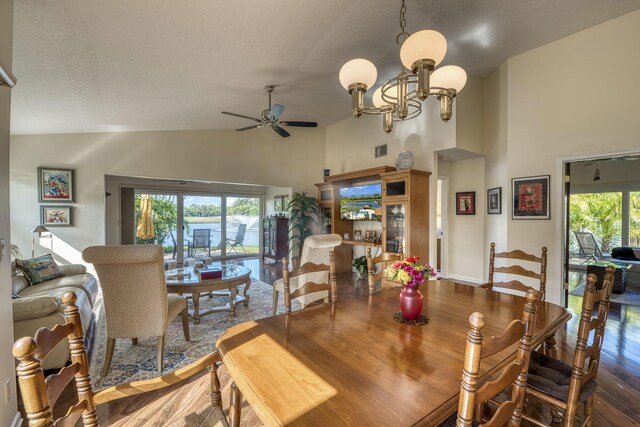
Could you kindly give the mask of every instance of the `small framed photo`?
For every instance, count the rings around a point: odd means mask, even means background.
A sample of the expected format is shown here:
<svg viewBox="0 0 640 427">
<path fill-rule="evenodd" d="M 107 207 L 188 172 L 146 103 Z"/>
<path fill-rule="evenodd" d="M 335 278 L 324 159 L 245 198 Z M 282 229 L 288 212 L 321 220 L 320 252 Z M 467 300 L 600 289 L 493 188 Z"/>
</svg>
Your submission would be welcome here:
<svg viewBox="0 0 640 427">
<path fill-rule="evenodd" d="M 73 214 L 73 206 L 48 206 L 41 206 L 41 224 L 48 226 L 72 226 Z"/>
<path fill-rule="evenodd" d="M 280 212 L 283 210 L 282 207 L 283 200 L 282 200 L 281 196 L 274 196 L 274 211 L 276 212 Z"/>
<path fill-rule="evenodd" d="M 361 241 L 363 238 L 362 231 L 360 230 L 354 230 L 353 233 L 353 240 L 356 241 Z"/>
<path fill-rule="evenodd" d="M 69 169 L 37 167 L 38 185 L 38 202 L 74 202 L 75 182 L 75 170 Z"/>
<path fill-rule="evenodd" d="M 549 187 L 550 175 L 539 176 L 516 178 L 512 178 L 512 188 L 513 204 L 512 219 L 550 219 L 550 200 Z"/>
<path fill-rule="evenodd" d="M 501 208 L 502 204 L 501 187 L 490 189 L 487 192 L 487 214 L 501 214 L 502 210 Z"/>
<path fill-rule="evenodd" d="M 365 233 L 365 239 L 368 243 L 369 242 L 375 243 L 377 239 L 377 234 L 375 230 L 366 230 Z"/>
<path fill-rule="evenodd" d="M 456 215 L 475 215 L 475 192 L 456 192 Z"/>
</svg>

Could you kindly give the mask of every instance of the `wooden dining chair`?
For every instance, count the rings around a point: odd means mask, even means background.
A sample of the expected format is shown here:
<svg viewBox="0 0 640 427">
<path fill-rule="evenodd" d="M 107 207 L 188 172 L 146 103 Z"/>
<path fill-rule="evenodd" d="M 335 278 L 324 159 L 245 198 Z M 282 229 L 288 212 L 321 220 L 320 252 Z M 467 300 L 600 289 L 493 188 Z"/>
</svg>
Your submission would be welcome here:
<svg viewBox="0 0 640 427">
<path fill-rule="evenodd" d="M 62 426 L 74 426 L 81 417 L 84 426 L 98 426 L 96 406 L 118 399 L 164 388 L 184 380 L 208 367 L 211 369 L 211 401 L 218 419 L 223 423 L 227 422 L 222 411 L 220 385 L 216 371 L 222 362 L 218 352 L 213 352 L 186 366 L 166 375 L 157 378 L 116 385 L 94 394 L 89 373 L 89 364 L 84 344 L 83 332 L 79 310 L 75 304 L 77 299 L 76 294 L 71 291 L 64 294 L 62 300 L 65 305 L 64 314 L 65 323 L 56 325 L 52 328 L 40 328 L 34 337 L 24 337 L 17 340 L 13 347 L 13 355 L 19 361 L 16 372 L 29 427 Z M 45 379 L 41 363 L 50 351 L 67 337 L 71 354 L 71 364 L 61 369 L 58 373 L 50 375 Z M 79 402 L 69 408 L 65 415 L 55 420 L 53 418 L 53 408 L 64 389 L 74 379 Z"/>
<path fill-rule="evenodd" d="M 531 289 L 536 289 L 531 286 L 526 285 L 517 279 L 499 282 L 494 282 L 494 273 L 502 273 L 535 279 L 539 280 L 539 301 L 545 301 L 546 293 L 547 248 L 543 247 L 542 252 L 540 257 L 517 250 L 495 253 L 495 243 L 491 242 L 488 283 L 482 285 L 481 287 L 491 290 L 495 287 L 499 288 L 515 290 L 524 293 Z M 511 263 L 507 266 L 495 267 L 495 258 L 501 258 L 511 260 L 518 260 L 532 263 L 539 264 L 539 273 L 528 269 L 520 265 Z"/>
<path fill-rule="evenodd" d="M 536 315 L 536 305 L 539 293 L 531 288 L 526 294 L 522 320 L 516 319 L 509 324 L 502 335 L 485 338 L 482 331 L 485 325 L 484 315 L 476 311 L 468 318 L 471 328 L 468 333 L 460 393 L 458 411 L 443 423 L 443 427 L 458 426 L 519 426 L 525 402 L 525 393 Z M 505 349 L 519 342 L 515 360 L 502 369 L 502 371 L 478 387 L 481 360 Z M 484 408 L 487 401 L 491 400 L 510 386 L 510 397 L 501 403 L 490 418 L 485 418 Z"/>
<path fill-rule="evenodd" d="M 615 268 L 608 265 L 601 290 L 596 290 L 597 277 L 592 274 L 588 274 L 585 288 L 581 313 L 572 365 L 538 352 L 532 353 L 529 371 L 529 381 L 526 389 L 527 395 L 551 407 L 554 423 L 563 422 L 557 412 L 564 413 L 563 426 L 574 426 L 579 403 L 583 403 L 583 417 L 580 426 L 591 426 L 593 421 L 593 399 L 597 385 L 596 381 L 605 329 L 609 311 L 609 300 L 613 287 Z M 526 414 L 524 418 L 531 423 L 538 426 L 549 425 Z M 592 319 L 594 306 L 598 302 L 598 316 Z M 595 330 L 593 337 L 589 343 L 590 333 Z"/>
<path fill-rule="evenodd" d="M 375 291 L 375 283 L 377 280 L 381 280 L 384 288 L 385 270 L 389 263 L 401 261 L 404 259 L 403 254 L 403 249 L 402 245 L 399 245 L 398 253 L 388 252 L 383 253 L 372 259 L 371 248 L 367 248 L 367 253 L 366 260 L 367 258 L 368 281 L 369 294 L 373 294 Z M 382 264 L 382 268 L 376 274 L 375 267 L 378 264 Z"/>
<path fill-rule="evenodd" d="M 288 271 L 288 260 L 285 256 L 282 260 L 285 309 L 285 313 L 291 313 L 291 301 L 297 298 L 315 293 L 329 291 L 329 301 L 333 303 L 337 302 L 337 290 L 334 253 L 332 250 L 329 254 L 329 265 L 308 262 L 302 265 L 291 272 Z M 328 279 L 328 283 L 317 283 L 312 281 L 303 283 L 299 281 L 296 289 L 292 293 L 291 288 L 291 279 L 306 274 L 315 273 L 329 271 Z M 321 293 L 317 299 L 325 299 L 325 295 Z"/>
</svg>

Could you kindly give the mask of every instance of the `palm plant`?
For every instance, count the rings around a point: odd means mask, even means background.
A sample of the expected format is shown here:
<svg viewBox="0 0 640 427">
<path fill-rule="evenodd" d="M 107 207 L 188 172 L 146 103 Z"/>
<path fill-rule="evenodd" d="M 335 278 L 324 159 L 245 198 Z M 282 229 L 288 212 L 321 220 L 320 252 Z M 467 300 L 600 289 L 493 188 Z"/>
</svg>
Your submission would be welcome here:
<svg viewBox="0 0 640 427">
<path fill-rule="evenodd" d="M 570 229 L 576 231 L 587 231 L 593 233 L 600 242 L 601 250 L 606 252 L 609 251 L 614 244 L 620 244 L 619 239 L 621 234 L 622 218 L 622 197 L 621 193 L 592 193 L 590 194 L 577 194 L 571 196 L 570 205 Z"/>
<path fill-rule="evenodd" d="M 303 192 L 302 193 L 294 192 L 290 201 L 286 207 L 289 212 L 290 252 L 293 258 L 295 253 L 297 257 L 301 257 L 302 247 L 305 239 L 313 234 L 312 229 L 313 225 L 317 223 L 317 218 L 319 214 L 319 207 L 318 202 L 315 198 L 308 196 Z"/>
</svg>

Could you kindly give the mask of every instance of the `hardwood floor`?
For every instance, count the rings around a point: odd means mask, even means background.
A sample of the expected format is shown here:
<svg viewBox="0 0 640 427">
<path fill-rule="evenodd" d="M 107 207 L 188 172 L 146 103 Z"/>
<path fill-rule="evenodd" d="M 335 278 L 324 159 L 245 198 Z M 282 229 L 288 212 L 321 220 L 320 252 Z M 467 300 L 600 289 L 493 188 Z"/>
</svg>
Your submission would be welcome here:
<svg viewBox="0 0 640 427">
<path fill-rule="evenodd" d="M 598 378 L 599 386 L 595 395 L 594 426 L 640 426 L 640 307 L 612 303 L 604 341 Z M 209 401 L 209 376 L 205 372 L 189 381 L 160 391 L 117 401 L 98 407 L 98 418 L 103 426 L 206 426 L 215 425 L 218 414 L 214 413 Z M 570 363 L 573 353 L 582 298 L 570 297 L 569 308 L 574 317 L 557 334 L 559 357 Z M 344 298 L 367 291 L 366 281 L 358 281 L 354 283 L 350 275 L 338 276 L 339 297 Z M 223 410 L 228 416 L 230 380 L 224 366 L 218 370 L 223 388 Z M 247 404 L 243 401 L 242 426 L 258 426 L 263 425 Z M 260 280 L 270 283 L 281 275 L 277 267 L 263 267 L 260 262 Z M 548 423 L 550 419 L 548 410 L 530 401 L 526 412 L 542 416 Z M 60 408 L 56 412 L 62 415 L 71 402 L 73 390 L 68 388 L 59 402 Z"/>
</svg>

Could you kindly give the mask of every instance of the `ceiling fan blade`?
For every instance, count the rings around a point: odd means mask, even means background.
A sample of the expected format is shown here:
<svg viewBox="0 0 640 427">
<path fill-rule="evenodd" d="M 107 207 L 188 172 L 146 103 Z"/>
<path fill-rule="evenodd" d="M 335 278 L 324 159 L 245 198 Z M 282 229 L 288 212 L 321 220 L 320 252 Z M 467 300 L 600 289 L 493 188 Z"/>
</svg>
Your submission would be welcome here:
<svg viewBox="0 0 640 427">
<path fill-rule="evenodd" d="M 282 128 L 276 125 L 275 125 L 271 127 L 273 128 L 273 130 L 281 136 L 284 137 L 289 137 L 290 135 L 291 134 Z"/>
<path fill-rule="evenodd" d="M 316 127 L 319 125 L 315 122 L 301 121 L 287 121 L 283 122 L 279 122 L 280 125 L 296 127 Z"/>
<path fill-rule="evenodd" d="M 244 131 L 252 129 L 258 128 L 258 125 L 252 125 L 254 126 L 249 126 L 237 129 L 235 130 L 238 131 Z"/>
<path fill-rule="evenodd" d="M 271 108 L 270 112 L 269 113 L 269 117 L 276 120 L 281 116 L 285 109 L 286 108 L 282 105 L 278 104 L 274 104 Z"/>
<path fill-rule="evenodd" d="M 230 112 L 223 111 L 222 114 L 224 114 L 238 117 L 256 121 L 256 122 L 260 122 L 261 120 L 251 117 L 243 115 Z"/>
</svg>

